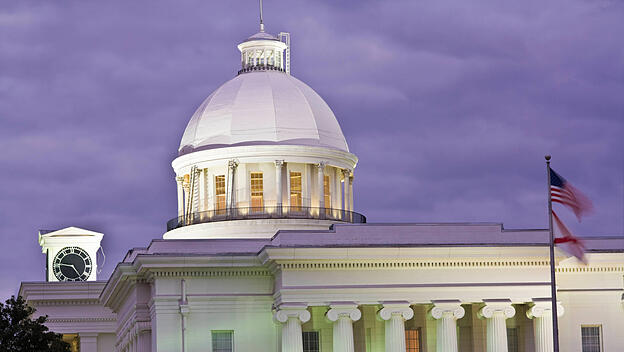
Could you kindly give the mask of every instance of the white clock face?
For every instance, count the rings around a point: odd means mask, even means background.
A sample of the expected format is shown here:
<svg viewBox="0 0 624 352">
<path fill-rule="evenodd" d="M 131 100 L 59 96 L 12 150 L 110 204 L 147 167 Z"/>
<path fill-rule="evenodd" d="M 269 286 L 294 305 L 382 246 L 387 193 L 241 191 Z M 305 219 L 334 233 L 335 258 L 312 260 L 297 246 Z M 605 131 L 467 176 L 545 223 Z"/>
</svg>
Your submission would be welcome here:
<svg viewBox="0 0 624 352">
<path fill-rule="evenodd" d="M 92 260 L 86 251 L 78 247 L 65 247 L 58 252 L 54 258 L 52 266 L 55 277 L 60 281 L 86 281 L 90 276 L 92 269 Z"/>
</svg>

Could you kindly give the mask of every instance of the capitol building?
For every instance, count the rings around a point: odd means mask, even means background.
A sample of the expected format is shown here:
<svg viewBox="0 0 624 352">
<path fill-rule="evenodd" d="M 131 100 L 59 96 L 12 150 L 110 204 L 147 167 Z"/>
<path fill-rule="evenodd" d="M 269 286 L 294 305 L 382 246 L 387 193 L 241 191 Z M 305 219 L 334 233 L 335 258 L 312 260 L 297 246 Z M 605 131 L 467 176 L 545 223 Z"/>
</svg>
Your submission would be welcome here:
<svg viewBox="0 0 624 352">
<path fill-rule="evenodd" d="M 177 189 L 177 216 L 166 223 L 166 232 L 143 248 L 131 248 L 107 280 L 99 280 L 96 256 L 104 234 L 75 227 L 39 232 L 39 243 L 47 260 L 47 277 L 40 282 L 22 282 L 19 292 L 38 313 L 49 315 L 47 325 L 72 345 L 72 351 L 91 352 L 276 352 L 553 352 L 553 319 L 550 287 L 549 231 L 545 229 L 508 230 L 498 223 L 369 223 L 353 202 L 358 158 L 350 151 L 336 116 L 326 102 L 310 87 L 290 74 L 290 33 L 270 34 L 262 29 L 239 44 L 240 68 L 237 75 L 210 94 L 190 118 L 172 166 L 175 175 L 170 184 Z M 555 253 L 560 352 L 616 352 L 624 349 L 624 237 L 586 237 L 587 265 L 559 250 Z"/>
</svg>

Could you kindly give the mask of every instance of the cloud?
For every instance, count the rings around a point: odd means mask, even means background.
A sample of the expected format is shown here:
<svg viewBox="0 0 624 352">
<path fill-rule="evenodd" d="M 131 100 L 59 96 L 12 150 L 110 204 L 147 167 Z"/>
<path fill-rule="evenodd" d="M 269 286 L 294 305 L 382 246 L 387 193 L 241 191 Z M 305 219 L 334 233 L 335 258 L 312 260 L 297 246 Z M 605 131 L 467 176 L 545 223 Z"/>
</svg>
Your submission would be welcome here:
<svg viewBox="0 0 624 352">
<path fill-rule="evenodd" d="M 330 1 L 308 2 L 297 0 L 265 3 L 265 22 L 270 32 L 291 31 L 293 73 L 322 95 L 337 115 L 352 151 L 361 159 L 355 174 L 356 208 L 373 221 L 501 221 L 508 227 L 533 228 L 546 226 L 544 154 L 553 154 L 553 166 L 592 197 L 596 204 L 596 216 L 571 229 L 583 235 L 624 234 L 624 110 L 624 53 L 620 48 L 624 4 L 608 1 L 498 2 Z M 0 184 L 1 238 L 12 246 L 3 263 L 32 258 L 25 266 L 0 266 L 1 295 L 15 294 L 20 280 L 43 280 L 44 259 L 36 242 L 38 229 L 76 225 L 103 231 L 108 262 L 102 275 L 107 276 L 129 248 L 147 245 L 151 239 L 161 237 L 167 220 L 175 215 L 176 197 L 170 161 L 175 157 L 180 137 L 193 111 L 210 92 L 237 73 L 239 58 L 235 45 L 258 30 L 256 8 L 243 1 L 207 2 L 194 0 L 174 3 L 164 1 L 43 3 L 31 1 L 0 4 Z"/>
</svg>

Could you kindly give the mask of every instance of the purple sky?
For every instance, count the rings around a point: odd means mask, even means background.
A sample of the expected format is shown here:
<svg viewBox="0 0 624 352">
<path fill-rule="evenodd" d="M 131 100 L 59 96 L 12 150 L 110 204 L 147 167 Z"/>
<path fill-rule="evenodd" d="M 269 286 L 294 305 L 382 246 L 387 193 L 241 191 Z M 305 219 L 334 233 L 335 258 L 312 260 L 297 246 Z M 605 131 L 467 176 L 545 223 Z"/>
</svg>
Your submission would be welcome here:
<svg viewBox="0 0 624 352">
<path fill-rule="evenodd" d="M 506 228 L 543 228 L 547 226 L 544 154 L 553 153 L 553 167 L 594 200 L 596 213 L 579 225 L 565 212 L 564 220 L 575 233 L 583 235 L 624 235 L 624 50 L 622 44 L 624 9 L 623 2 L 570 0 L 502 2 L 498 1 L 338 1 L 266 0 L 265 21 L 268 32 L 292 32 L 292 73 L 322 95 L 337 115 L 352 152 L 361 159 L 355 173 L 355 207 L 373 222 L 503 222 Z M 37 229 L 53 229 L 73 225 L 103 232 L 107 262 L 101 277 L 107 277 L 129 248 L 147 245 L 151 239 L 162 237 L 166 221 L 176 215 L 176 192 L 170 161 L 175 157 L 182 133 L 195 108 L 217 87 L 234 76 L 239 67 L 239 53 L 235 45 L 258 30 L 256 1 L 148 1 L 75 1 L 3 1 L 0 5 L 0 162 L 0 235 L 7 247 L 0 259 L 0 300 L 16 292 L 20 281 L 45 280 L 45 261 L 37 242 Z"/>
</svg>

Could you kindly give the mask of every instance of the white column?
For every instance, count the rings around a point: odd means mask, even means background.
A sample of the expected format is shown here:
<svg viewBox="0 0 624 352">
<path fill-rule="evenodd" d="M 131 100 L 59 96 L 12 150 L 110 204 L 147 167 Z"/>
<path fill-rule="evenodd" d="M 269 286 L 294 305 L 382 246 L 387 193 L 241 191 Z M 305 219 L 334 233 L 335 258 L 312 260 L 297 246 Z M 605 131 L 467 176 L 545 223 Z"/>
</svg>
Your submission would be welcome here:
<svg viewBox="0 0 624 352">
<path fill-rule="evenodd" d="M 487 304 L 482 308 L 481 308 L 478 314 L 479 317 L 487 320 L 487 352 L 508 352 L 507 337 L 506 319 L 511 318 L 515 315 L 515 310 L 511 304 L 511 300 L 483 300 Z"/>
<path fill-rule="evenodd" d="M 97 338 L 98 334 L 96 333 L 79 333 L 80 343 L 80 351 L 83 352 L 97 352 Z"/>
<path fill-rule="evenodd" d="M 430 316 L 437 320 L 436 327 L 436 352 L 458 352 L 458 347 L 456 321 L 464 316 L 465 311 L 458 300 L 454 301 L 433 301 L 434 306 L 430 311 Z"/>
<path fill-rule="evenodd" d="M 308 212 L 310 212 L 309 208 L 313 207 L 312 201 L 313 193 L 312 176 L 314 165 L 312 164 L 305 164 L 305 170 L 302 176 L 303 177 L 302 181 L 303 203 L 305 207 L 308 207 Z"/>
<path fill-rule="evenodd" d="M 183 182 L 184 202 L 183 213 L 185 224 L 186 225 L 188 225 L 187 220 L 188 222 L 188 215 L 190 212 L 189 206 L 191 197 L 190 192 L 190 175 L 186 174 L 184 178 Z"/>
<path fill-rule="evenodd" d="M 350 176 L 349 179 L 349 209 L 350 211 L 354 211 L 353 189 L 353 186 L 354 176 Z"/>
<path fill-rule="evenodd" d="M 178 217 L 183 217 L 184 215 L 184 194 L 183 183 L 184 177 L 176 177 L 177 190 L 178 210 Z"/>
<path fill-rule="evenodd" d="M 326 163 L 324 162 L 319 162 L 317 165 L 317 177 L 318 191 L 319 203 L 318 201 L 319 207 L 319 216 L 321 217 L 325 214 L 324 207 L 325 209 L 324 184 L 324 171 Z"/>
<path fill-rule="evenodd" d="M 349 189 L 350 191 L 349 183 L 351 170 L 346 169 L 342 169 L 344 181 L 343 183 L 344 191 L 344 205 L 343 210 L 348 211 L 352 210 L 349 208 L 350 202 Z"/>
<path fill-rule="evenodd" d="M 354 303 L 343 303 L 341 304 L 334 304 L 330 305 L 330 310 L 326 313 L 326 317 L 333 322 L 333 352 L 354 352 L 353 329 L 352 324 L 361 318 L 361 312 L 357 309 L 357 305 Z"/>
<path fill-rule="evenodd" d="M 303 347 L 301 324 L 307 322 L 311 317 L 310 313 L 302 306 L 281 306 L 274 314 L 274 319 L 282 325 L 282 352 L 303 352 Z"/>
<path fill-rule="evenodd" d="M 541 299 L 539 300 L 533 299 L 534 305 L 525 313 L 529 319 L 533 319 L 535 345 L 535 352 L 553 352 L 553 331 L 552 310 L 551 299 Z M 563 306 L 558 301 L 557 306 L 557 310 L 558 316 L 562 316 L 564 312 Z"/>
<path fill-rule="evenodd" d="M 342 209 L 342 201 L 341 178 L 340 173 L 338 168 L 332 168 L 332 176 L 333 182 L 332 197 L 332 203 L 331 208 L 336 209 Z M 335 213 L 334 216 L 338 216 Z"/>
<path fill-rule="evenodd" d="M 282 214 L 282 209 L 283 197 L 282 190 L 283 192 L 282 185 L 282 172 L 284 161 L 282 160 L 275 160 L 275 168 L 276 190 L 276 210 L 278 214 Z"/>
<path fill-rule="evenodd" d="M 199 210 L 200 194 L 200 169 L 199 171 L 196 167 L 191 169 L 191 172 L 194 172 L 194 175 L 191 175 L 191 179 L 193 180 L 193 184 L 192 188 L 193 190 L 193 194 L 191 195 L 193 198 L 192 209 L 192 213 L 197 214 Z"/>
<path fill-rule="evenodd" d="M 207 181 L 207 170 L 205 169 L 200 169 L 199 172 L 199 185 L 200 183 L 199 192 L 200 190 L 199 199 L 199 207 L 198 211 L 200 212 L 204 212 L 208 210 L 207 207 L 208 202 Z"/>
<path fill-rule="evenodd" d="M 405 320 L 409 320 L 413 317 L 414 313 L 407 302 L 397 302 L 395 303 L 384 303 L 383 307 L 378 314 L 381 319 L 385 321 L 385 352 L 406 352 L 405 335 Z"/>
<path fill-rule="evenodd" d="M 230 189 L 228 200 L 227 208 L 230 209 L 236 207 L 236 170 L 239 164 L 237 160 L 231 160 L 228 162 L 229 172 L 229 176 L 228 185 Z"/>
<path fill-rule="evenodd" d="M 213 213 L 216 196 L 215 193 L 215 184 L 214 173 L 210 173 L 207 168 L 205 173 L 206 191 L 206 200 L 205 202 L 206 206 L 205 210 L 209 211 L 208 215 L 209 217 L 214 215 Z"/>
</svg>

